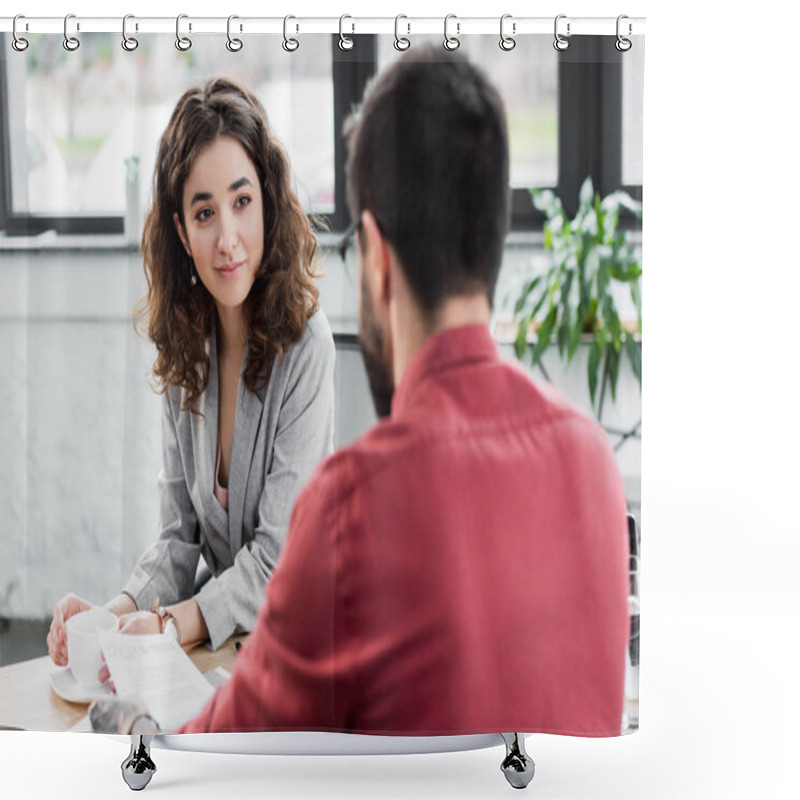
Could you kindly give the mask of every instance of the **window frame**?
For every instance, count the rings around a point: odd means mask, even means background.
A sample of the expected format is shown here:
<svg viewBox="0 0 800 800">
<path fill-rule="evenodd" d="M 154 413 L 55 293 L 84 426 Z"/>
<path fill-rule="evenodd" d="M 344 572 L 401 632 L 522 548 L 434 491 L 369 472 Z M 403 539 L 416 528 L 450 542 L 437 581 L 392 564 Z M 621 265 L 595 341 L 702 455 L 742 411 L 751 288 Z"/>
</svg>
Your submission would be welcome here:
<svg viewBox="0 0 800 800">
<path fill-rule="evenodd" d="M 592 175 L 596 191 L 602 196 L 621 188 L 641 202 L 642 186 L 622 186 L 622 66 L 625 55 L 616 50 L 610 36 L 580 36 L 571 40 L 569 49 L 558 53 L 558 184 L 551 187 L 562 200 L 566 213 L 571 216 L 576 212 L 580 186 L 587 175 Z M 342 131 L 345 120 L 360 101 L 367 83 L 375 75 L 377 64 L 377 35 L 362 34 L 354 37 L 357 45 L 349 51 L 339 49 L 337 34 L 330 37 L 334 102 L 334 212 L 313 215 L 334 232 L 344 231 L 350 222 L 345 186 L 346 141 Z M 52 229 L 59 234 L 123 234 L 124 216 L 37 215 L 13 212 L 9 125 L 0 126 L 0 230 L 7 236 L 36 235 Z M 535 209 L 528 189 L 514 188 L 512 192 L 510 231 L 541 232 L 544 224 L 544 215 Z M 10 120 L 8 72 L 4 57 L 0 62 L 0 111 Z M 635 227 L 638 221 L 631 213 L 622 213 L 619 225 L 628 228 Z"/>
</svg>

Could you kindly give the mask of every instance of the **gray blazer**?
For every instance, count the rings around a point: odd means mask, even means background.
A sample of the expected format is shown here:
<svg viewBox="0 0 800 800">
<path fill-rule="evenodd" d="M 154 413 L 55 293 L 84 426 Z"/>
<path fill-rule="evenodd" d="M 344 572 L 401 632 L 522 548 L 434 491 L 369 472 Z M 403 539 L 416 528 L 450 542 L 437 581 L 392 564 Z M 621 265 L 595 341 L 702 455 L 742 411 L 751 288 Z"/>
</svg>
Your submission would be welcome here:
<svg viewBox="0 0 800 800">
<path fill-rule="evenodd" d="M 164 606 L 192 597 L 198 560 L 201 553 L 213 576 L 195 597 L 208 629 L 212 649 L 218 648 L 231 634 L 252 630 L 264 598 L 264 587 L 275 567 L 283 545 L 294 500 L 320 460 L 333 452 L 335 347 L 327 319 L 321 309 L 308 321 L 302 338 L 286 350 L 283 360 L 277 359 L 267 386 L 254 394 L 239 383 L 228 484 L 228 511 L 220 504 L 214 493 L 218 422 L 218 379 L 215 335 L 207 341 L 210 364 L 209 384 L 198 404 L 199 414 L 181 410 L 186 390 L 170 386 L 163 399 L 163 469 L 159 476 L 160 516 L 158 539 L 141 557 L 124 589 L 141 609 L 149 609 L 155 597 Z"/>
</svg>

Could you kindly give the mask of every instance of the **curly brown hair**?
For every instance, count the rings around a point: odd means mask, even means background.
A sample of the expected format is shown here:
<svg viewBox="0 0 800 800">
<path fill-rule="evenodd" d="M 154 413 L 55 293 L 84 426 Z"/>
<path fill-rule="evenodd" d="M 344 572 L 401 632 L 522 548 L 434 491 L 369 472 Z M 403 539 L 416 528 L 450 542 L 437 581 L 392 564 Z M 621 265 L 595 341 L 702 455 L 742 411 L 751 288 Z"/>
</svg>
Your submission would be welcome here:
<svg viewBox="0 0 800 800">
<path fill-rule="evenodd" d="M 172 219 L 175 212 L 183 225 L 183 188 L 198 154 L 221 136 L 233 137 L 245 149 L 257 172 L 263 198 L 264 256 L 243 307 L 248 339 L 248 357 L 244 372 L 245 387 L 254 392 L 267 384 L 276 356 L 282 358 L 286 348 L 301 338 L 306 322 L 318 309 L 316 239 L 310 222 L 292 189 L 288 158 L 270 128 L 263 107 L 253 93 L 228 78 L 216 78 L 186 91 L 177 103 L 159 145 L 153 181 L 153 202 L 144 224 L 142 248 L 147 291 L 134 312 L 137 327 L 147 318 L 147 334 L 158 350 L 153 369 L 161 394 L 172 384 L 188 391 L 183 408 L 195 411 L 199 398 L 208 386 L 210 364 L 204 343 L 215 327 L 216 305 L 203 283 L 191 284 L 191 260 L 182 244 Z"/>
</svg>

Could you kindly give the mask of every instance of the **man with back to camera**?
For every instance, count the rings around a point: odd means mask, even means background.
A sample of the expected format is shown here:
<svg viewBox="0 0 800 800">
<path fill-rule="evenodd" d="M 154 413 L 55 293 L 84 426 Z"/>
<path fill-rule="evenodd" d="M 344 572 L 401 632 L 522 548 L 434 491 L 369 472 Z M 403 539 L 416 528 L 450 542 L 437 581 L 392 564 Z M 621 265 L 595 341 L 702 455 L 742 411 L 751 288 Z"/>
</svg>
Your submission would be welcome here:
<svg viewBox="0 0 800 800">
<path fill-rule="evenodd" d="M 348 195 L 359 273 L 359 330 L 367 372 L 380 422 L 363 437 L 322 463 L 296 502 L 285 547 L 254 630 L 240 652 L 232 678 L 180 732 L 294 730 L 326 730 L 378 734 L 436 735 L 515 731 L 607 736 L 620 734 L 628 621 L 626 505 L 618 469 L 603 430 L 549 386 L 535 386 L 518 365 L 501 360 L 488 326 L 509 217 L 509 158 L 502 100 L 482 72 L 459 55 L 428 49 L 408 54 L 377 76 L 349 127 Z"/>
</svg>

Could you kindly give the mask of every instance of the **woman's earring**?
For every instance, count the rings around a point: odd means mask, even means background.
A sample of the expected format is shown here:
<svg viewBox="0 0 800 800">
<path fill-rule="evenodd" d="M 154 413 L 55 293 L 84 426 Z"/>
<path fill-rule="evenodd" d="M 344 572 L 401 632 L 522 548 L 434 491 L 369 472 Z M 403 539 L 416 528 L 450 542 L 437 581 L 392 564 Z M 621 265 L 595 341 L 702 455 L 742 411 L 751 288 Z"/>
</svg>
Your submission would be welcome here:
<svg viewBox="0 0 800 800">
<path fill-rule="evenodd" d="M 194 268 L 193 263 L 190 257 L 190 282 L 192 286 L 197 286 L 197 275 Z"/>
</svg>

